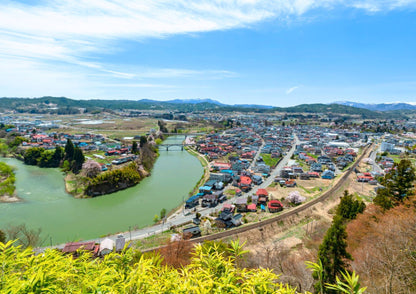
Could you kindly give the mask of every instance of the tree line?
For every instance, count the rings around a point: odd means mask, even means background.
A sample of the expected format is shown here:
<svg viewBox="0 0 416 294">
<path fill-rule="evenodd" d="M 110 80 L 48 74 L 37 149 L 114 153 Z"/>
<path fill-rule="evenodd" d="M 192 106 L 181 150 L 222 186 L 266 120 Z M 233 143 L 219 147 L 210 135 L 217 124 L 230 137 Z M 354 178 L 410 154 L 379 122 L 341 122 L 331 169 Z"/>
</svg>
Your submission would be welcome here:
<svg viewBox="0 0 416 294">
<path fill-rule="evenodd" d="M 28 165 L 36 165 L 40 167 L 51 168 L 61 167 L 68 172 L 70 170 L 76 174 L 82 169 L 82 165 L 85 161 L 85 158 L 83 154 L 82 149 L 74 145 L 70 139 L 68 139 L 64 148 L 56 146 L 54 150 L 47 150 L 41 147 L 32 147 L 26 150 L 24 154 L 24 163 Z"/>
</svg>

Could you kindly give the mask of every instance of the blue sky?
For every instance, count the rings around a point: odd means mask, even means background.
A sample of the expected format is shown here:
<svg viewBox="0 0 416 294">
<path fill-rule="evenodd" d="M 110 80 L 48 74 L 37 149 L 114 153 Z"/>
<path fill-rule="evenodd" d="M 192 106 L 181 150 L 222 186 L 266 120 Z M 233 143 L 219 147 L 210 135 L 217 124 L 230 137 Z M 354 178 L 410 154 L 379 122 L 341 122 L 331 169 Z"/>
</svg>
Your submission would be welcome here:
<svg viewBox="0 0 416 294">
<path fill-rule="evenodd" d="M 0 96 L 15 97 L 64 96 L 77 99 L 154 99 L 158 100 L 208 98 L 231 104 L 261 104 L 279 106 L 288 106 L 306 103 L 326 103 L 343 100 L 372 103 L 391 102 L 416 102 L 416 0 L 215 0 L 207 1 L 169 0 L 141 1 L 112 0 L 8 1 L 0 0 Z"/>
</svg>

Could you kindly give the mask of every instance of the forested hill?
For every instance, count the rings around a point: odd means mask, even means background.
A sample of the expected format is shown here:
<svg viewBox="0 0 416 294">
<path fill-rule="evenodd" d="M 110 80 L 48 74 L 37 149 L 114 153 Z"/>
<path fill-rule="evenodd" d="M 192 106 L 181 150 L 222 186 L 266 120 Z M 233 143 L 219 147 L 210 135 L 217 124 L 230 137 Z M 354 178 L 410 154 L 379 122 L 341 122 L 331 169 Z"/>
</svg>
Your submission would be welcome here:
<svg viewBox="0 0 416 294">
<path fill-rule="evenodd" d="M 326 113 L 356 115 L 365 118 L 381 118 L 386 117 L 386 112 L 383 113 L 345 105 L 333 104 L 306 104 L 290 107 L 270 107 L 258 105 L 228 105 L 219 103 L 215 101 L 203 100 L 199 103 L 184 100 L 180 104 L 180 100 L 166 101 L 159 101 L 146 99 L 138 100 L 105 100 L 101 99 L 81 100 L 76 100 L 63 97 L 42 97 L 40 98 L 0 98 L 0 110 L 14 110 L 21 113 L 45 113 L 68 114 L 78 114 L 81 108 L 88 112 L 107 110 L 121 110 L 125 109 L 138 110 L 157 110 L 190 112 L 195 111 L 220 111 L 229 112 L 233 111 L 244 112 L 271 113 L 276 112 L 299 113 Z M 388 117 L 404 116 L 403 114 L 395 112 Z"/>
</svg>

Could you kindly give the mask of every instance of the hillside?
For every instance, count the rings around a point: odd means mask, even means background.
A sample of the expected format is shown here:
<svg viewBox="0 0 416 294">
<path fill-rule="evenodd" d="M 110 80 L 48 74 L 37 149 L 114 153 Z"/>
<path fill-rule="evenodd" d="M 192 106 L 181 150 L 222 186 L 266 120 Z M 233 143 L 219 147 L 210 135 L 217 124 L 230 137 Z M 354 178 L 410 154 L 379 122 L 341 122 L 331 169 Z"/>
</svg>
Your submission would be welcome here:
<svg viewBox="0 0 416 294">
<path fill-rule="evenodd" d="M 13 110 L 22 113 L 45 113 L 68 114 L 79 113 L 79 109 L 81 108 L 88 112 L 106 110 L 123 110 L 127 109 L 136 110 L 149 110 L 172 111 L 188 112 L 199 111 L 246 112 L 269 113 L 277 112 L 298 113 L 325 113 L 355 115 L 364 118 L 384 118 L 383 113 L 345 105 L 333 104 L 306 104 L 290 107 L 274 107 L 258 105 L 226 105 L 214 100 L 207 99 L 159 101 L 146 99 L 138 100 L 105 100 L 101 99 L 79 100 L 70 99 L 65 97 L 18 98 L 5 98 L 0 98 L 0 110 Z M 399 117 L 403 117 L 401 113 L 392 113 L 392 118 Z"/>
<path fill-rule="evenodd" d="M 388 111 L 407 110 L 411 110 L 416 111 L 416 105 L 414 105 L 407 103 L 388 103 L 372 104 L 355 102 L 347 101 L 339 101 L 333 103 L 335 104 L 354 107 L 359 108 L 361 108 L 373 111 L 381 111 L 383 112 Z"/>
</svg>

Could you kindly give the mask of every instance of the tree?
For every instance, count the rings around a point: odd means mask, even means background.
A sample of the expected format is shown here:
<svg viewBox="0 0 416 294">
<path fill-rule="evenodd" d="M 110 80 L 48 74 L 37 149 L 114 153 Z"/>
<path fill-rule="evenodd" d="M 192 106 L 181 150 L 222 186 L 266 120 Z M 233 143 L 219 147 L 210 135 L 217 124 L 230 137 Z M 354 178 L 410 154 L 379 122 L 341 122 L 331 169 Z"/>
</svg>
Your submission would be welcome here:
<svg viewBox="0 0 416 294">
<path fill-rule="evenodd" d="M 159 221 L 159 217 L 156 213 L 156 215 L 154 215 L 153 222 L 156 223 Z"/>
<path fill-rule="evenodd" d="M 138 145 L 136 141 L 133 141 L 132 144 L 132 148 L 131 150 L 132 154 L 138 154 L 139 150 L 138 152 Z"/>
<path fill-rule="evenodd" d="M 14 243 L 17 245 L 22 245 L 23 248 L 31 247 L 35 247 L 41 245 L 42 242 L 41 237 L 41 230 L 40 228 L 36 229 L 30 229 L 24 224 L 20 224 L 22 225 L 11 225 L 6 229 L 7 235 L 9 240 L 18 240 Z"/>
<path fill-rule="evenodd" d="M 374 200 L 374 203 L 380 206 L 386 210 L 401 203 L 410 196 L 414 195 L 414 182 L 416 179 L 416 173 L 411 161 L 407 159 L 402 159 L 399 164 L 395 163 L 391 171 L 385 175 L 381 182 L 381 184 L 385 187 L 377 190 L 377 195 Z"/>
<path fill-rule="evenodd" d="M 165 218 L 166 216 L 166 209 L 164 208 L 162 208 L 160 212 L 160 218 L 161 220 Z"/>
<path fill-rule="evenodd" d="M 36 165 L 38 164 L 38 160 L 40 159 L 42 154 L 44 151 L 44 149 L 39 147 L 35 147 L 27 149 L 24 155 L 24 163 L 30 165 Z"/>
<path fill-rule="evenodd" d="M 56 146 L 54 154 L 52 156 L 52 166 L 55 167 L 59 167 L 61 162 L 62 161 L 64 157 L 64 153 L 62 148 L 58 146 Z"/>
<path fill-rule="evenodd" d="M 140 139 L 139 144 L 140 142 L 140 148 L 141 148 L 147 143 L 147 139 L 146 136 L 141 136 Z"/>
<path fill-rule="evenodd" d="M 6 235 L 1 229 L 0 231 L 0 243 L 5 243 L 6 241 Z"/>
<path fill-rule="evenodd" d="M 73 161 L 72 166 L 72 170 L 74 173 L 78 173 L 82 168 L 83 163 L 85 162 L 85 158 L 82 151 L 79 147 L 75 147 L 74 150 Z"/>
<path fill-rule="evenodd" d="M 301 196 L 301 195 L 298 191 L 294 191 L 290 193 L 289 194 L 286 198 L 288 201 L 296 205 L 297 205 L 305 201 L 307 199 L 303 196 Z"/>
<path fill-rule="evenodd" d="M 365 210 L 365 205 L 363 201 L 358 200 L 354 200 L 354 196 L 351 194 L 349 194 L 347 190 L 344 190 L 344 195 L 341 199 L 340 203 L 337 207 L 336 214 L 340 216 L 344 219 L 347 220 L 351 220 L 356 218 L 357 214 L 361 213 Z"/>
<path fill-rule="evenodd" d="M 65 147 L 65 159 L 69 161 L 70 163 L 73 160 L 75 148 L 71 140 L 69 139 L 68 138 Z"/>
<path fill-rule="evenodd" d="M 101 171 L 101 165 L 97 162 L 93 160 L 87 160 L 86 162 L 82 164 L 82 169 L 87 177 L 93 178 L 97 176 Z"/>
<path fill-rule="evenodd" d="M 346 260 L 352 260 L 351 255 L 346 251 L 347 245 L 346 239 L 347 237 L 346 228 L 344 224 L 344 219 L 340 216 L 336 214 L 331 226 L 328 230 L 321 245 L 319 247 L 318 254 L 318 258 L 322 263 L 323 270 L 322 275 L 322 281 L 318 281 L 315 285 L 316 292 L 317 291 L 322 288 L 321 283 L 327 284 L 325 283 L 336 284 L 336 276 L 346 271 L 347 265 Z M 334 292 L 328 291 L 329 294 Z M 314 278 L 318 278 L 315 274 Z"/>
</svg>

